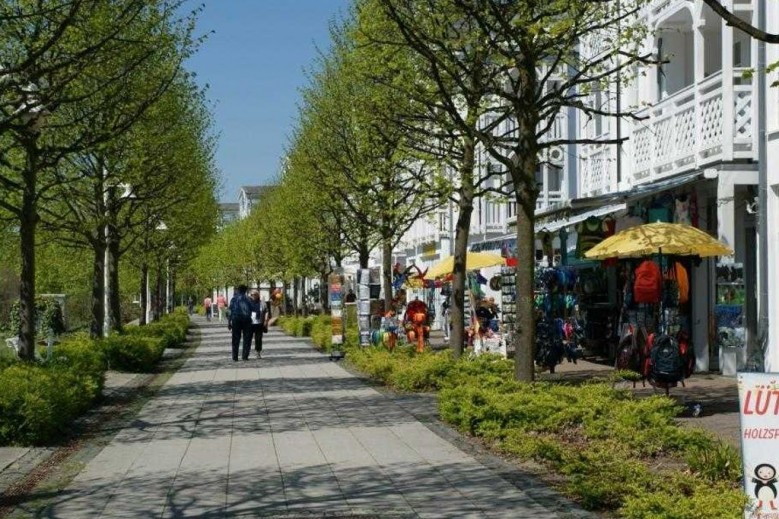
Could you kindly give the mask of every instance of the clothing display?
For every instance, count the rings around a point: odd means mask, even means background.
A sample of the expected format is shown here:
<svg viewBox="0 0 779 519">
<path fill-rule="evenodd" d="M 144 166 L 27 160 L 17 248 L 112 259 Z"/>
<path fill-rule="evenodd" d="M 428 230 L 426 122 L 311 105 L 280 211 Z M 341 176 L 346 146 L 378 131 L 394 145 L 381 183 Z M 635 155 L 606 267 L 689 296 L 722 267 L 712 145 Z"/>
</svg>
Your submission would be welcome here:
<svg viewBox="0 0 779 519">
<path fill-rule="evenodd" d="M 603 227 L 603 221 L 596 217 L 591 217 L 576 225 L 577 237 L 577 257 L 583 257 L 585 252 L 601 242 L 606 236 Z"/>
<path fill-rule="evenodd" d="M 690 225 L 692 224 L 691 215 L 690 198 L 686 195 L 681 195 L 674 200 L 674 211 L 673 222 L 683 224 Z"/>
</svg>

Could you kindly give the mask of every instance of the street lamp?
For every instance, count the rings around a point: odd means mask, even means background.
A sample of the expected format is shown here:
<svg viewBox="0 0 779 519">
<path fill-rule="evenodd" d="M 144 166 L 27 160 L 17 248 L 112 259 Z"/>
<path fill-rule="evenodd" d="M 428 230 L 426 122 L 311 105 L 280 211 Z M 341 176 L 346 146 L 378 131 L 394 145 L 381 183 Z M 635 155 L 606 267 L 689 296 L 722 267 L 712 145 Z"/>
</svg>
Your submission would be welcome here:
<svg viewBox="0 0 779 519">
<path fill-rule="evenodd" d="M 112 294 L 112 274 L 114 258 L 112 249 L 113 241 L 115 238 L 115 219 L 114 203 L 118 197 L 113 196 L 117 189 L 121 189 L 122 193 L 118 198 L 119 200 L 136 198 L 130 185 L 125 183 L 119 183 L 114 185 L 110 185 L 104 189 L 103 198 L 106 220 L 104 228 L 105 243 L 103 273 L 104 285 L 104 293 L 103 308 L 104 312 L 103 321 L 103 333 L 105 337 L 110 333 L 114 325 L 111 307 L 111 297 L 118 297 L 118 294 Z M 107 179 L 109 173 L 104 168 L 103 173 L 103 179 Z"/>
<path fill-rule="evenodd" d="M 145 286 L 146 294 L 146 324 L 152 322 L 153 312 L 152 313 L 151 294 L 150 277 L 147 273 L 146 278 L 146 288 Z M 159 220 L 153 231 L 157 231 L 164 232 L 168 230 L 168 228 L 164 221 Z"/>
</svg>

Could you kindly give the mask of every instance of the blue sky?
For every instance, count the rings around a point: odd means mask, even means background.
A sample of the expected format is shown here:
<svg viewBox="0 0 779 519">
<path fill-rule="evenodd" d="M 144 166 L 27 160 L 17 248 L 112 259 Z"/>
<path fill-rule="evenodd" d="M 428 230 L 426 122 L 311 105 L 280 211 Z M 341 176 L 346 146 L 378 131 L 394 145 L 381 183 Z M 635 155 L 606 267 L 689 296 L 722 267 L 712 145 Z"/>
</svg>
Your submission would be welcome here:
<svg viewBox="0 0 779 519">
<path fill-rule="evenodd" d="M 223 181 L 220 199 L 227 202 L 236 202 L 239 186 L 268 183 L 275 177 L 296 113 L 300 87 L 306 84 L 304 69 L 312 65 L 317 53 L 316 47 L 327 48 L 329 42 L 328 23 L 349 8 L 350 0 L 205 0 L 205 6 L 199 20 L 199 32 L 215 31 L 188 64 L 188 68 L 197 74 L 199 83 L 210 85 L 208 96 L 214 107 L 215 130 L 220 133 L 219 146 L 216 157 Z"/>
</svg>

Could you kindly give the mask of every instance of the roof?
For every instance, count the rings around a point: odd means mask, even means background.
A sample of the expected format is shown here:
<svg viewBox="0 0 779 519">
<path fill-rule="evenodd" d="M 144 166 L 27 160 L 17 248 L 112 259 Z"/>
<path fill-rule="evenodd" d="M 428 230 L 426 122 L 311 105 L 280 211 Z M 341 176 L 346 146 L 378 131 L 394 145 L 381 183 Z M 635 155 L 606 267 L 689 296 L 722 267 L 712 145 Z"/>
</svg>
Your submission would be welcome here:
<svg viewBox="0 0 779 519">
<path fill-rule="evenodd" d="M 253 199 L 257 199 L 274 187 L 275 186 L 269 185 L 257 185 L 253 186 L 243 186 L 239 189 L 245 193 L 248 198 Z"/>
</svg>

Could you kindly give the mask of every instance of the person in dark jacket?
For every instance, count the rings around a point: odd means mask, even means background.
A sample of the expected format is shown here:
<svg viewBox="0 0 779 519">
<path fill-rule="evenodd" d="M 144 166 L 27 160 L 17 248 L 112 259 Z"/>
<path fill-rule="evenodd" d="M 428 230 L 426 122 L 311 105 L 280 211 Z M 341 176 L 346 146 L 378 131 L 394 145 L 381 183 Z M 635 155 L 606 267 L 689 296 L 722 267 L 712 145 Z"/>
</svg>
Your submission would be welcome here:
<svg viewBox="0 0 779 519">
<path fill-rule="evenodd" d="M 267 331 L 268 322 L 270 317 L 270 313 L 269 304 L 261 300 L 260 293 L 256 290 L 252 290 L 250 294 L 251 309 L 252 315 L 251 334 L 253 338 L 258 358 L 262 358 L 262 345 L 263 333 Z"/>
<path fill-rule="evenodd" d="M 246 293 L 249 288 L 245 285 L 239 285 L 229 304 L 228 330 L 232 330 L 232 357 L 234 361 L 238 360 L 239 343 L 243 340 L 242 357 L 243 360 L 248 360 L 251 346 L 252 335 L 251 322 L 251 302 Z"/>
</svg>

